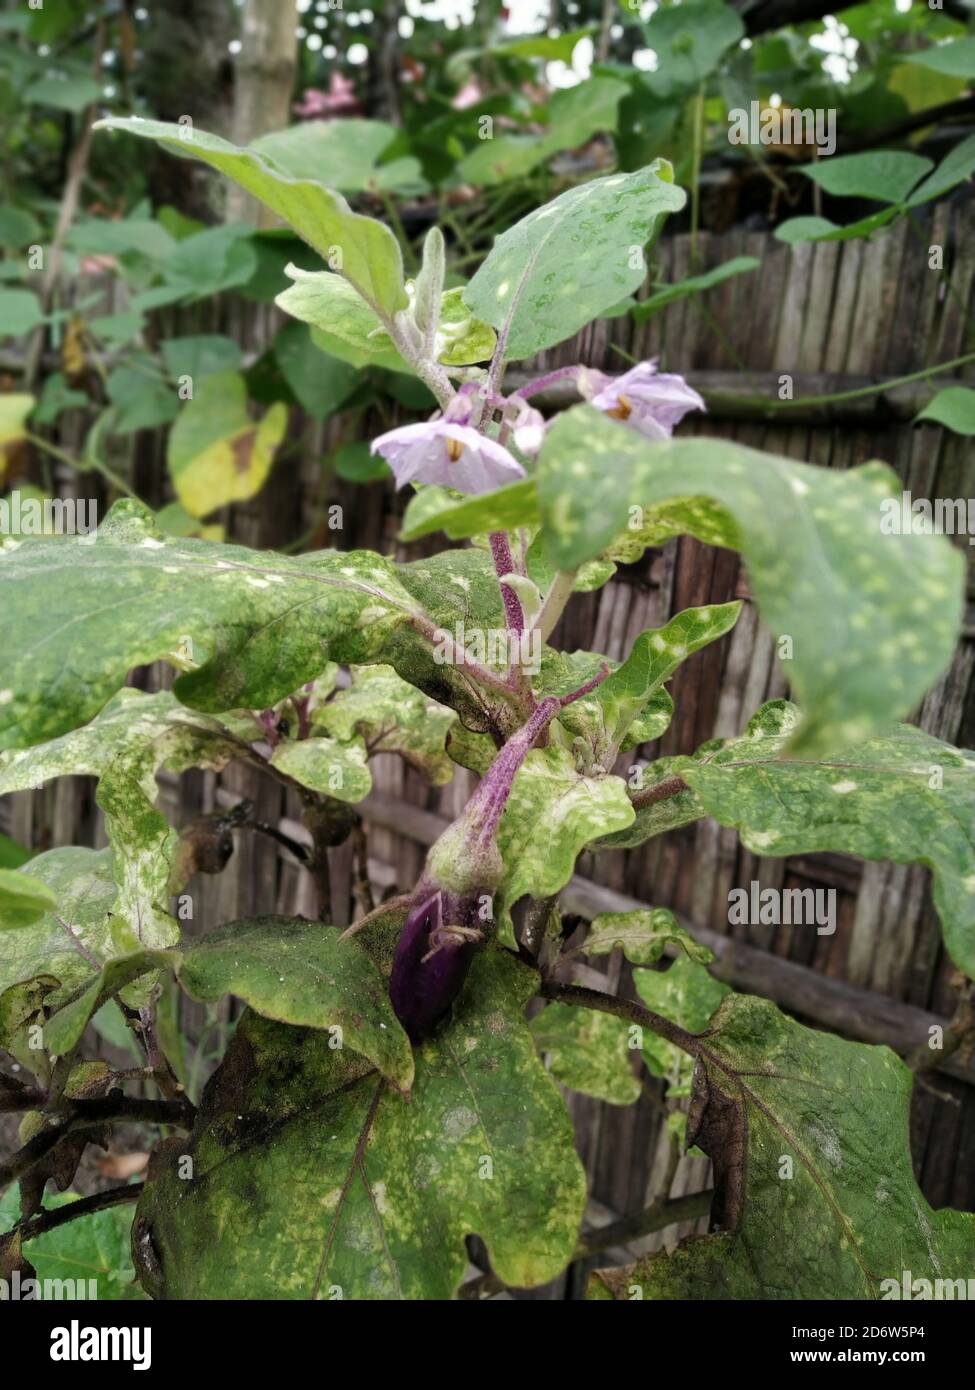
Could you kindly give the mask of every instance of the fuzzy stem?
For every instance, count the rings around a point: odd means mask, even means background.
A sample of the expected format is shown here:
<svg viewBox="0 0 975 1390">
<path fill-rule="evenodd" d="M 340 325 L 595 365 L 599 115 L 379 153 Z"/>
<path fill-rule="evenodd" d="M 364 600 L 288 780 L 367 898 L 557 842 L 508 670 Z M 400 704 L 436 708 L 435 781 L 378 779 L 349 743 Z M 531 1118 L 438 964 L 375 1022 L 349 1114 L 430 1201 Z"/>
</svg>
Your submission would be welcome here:
<svg viewBox="0 0 975 1390">
<path fill-rule="evenodd" d="M 640 809 L 673 797 L 688 789 L 688 785 L 679 775 L 665 779 L 654 785 L 635 792 L 630 797 L 631 803 L 636 810 Z"/>
<path fill-rule="evenodd" d="M 561 367 L 547 373 L 512 392 L 512 396 L 527 399 L 542 392 L 552 385 L 564 380 L 577 378 L 580 369 L 577 365 Z"/>
<path fill-rule="evenodd" d="M 515 566 L 508 535 L 502 531 L 490 533 L 490 545 L 504 606 L 507 625 L 510 630 L 520 635 L 524 630 L 525 622 L 523 610 L 519 599 L 515 591 L 505 584 L 500 582 L 503 576 L 515 573 Z"/>
<path fill-rule="evenodd" d="M 540 634 L 542 640 L 546 641 L 557 624 L 571 596 L 578 570 L 559 570 L 556 574 L 547 593 L 535 625 Z"/>
</svg>

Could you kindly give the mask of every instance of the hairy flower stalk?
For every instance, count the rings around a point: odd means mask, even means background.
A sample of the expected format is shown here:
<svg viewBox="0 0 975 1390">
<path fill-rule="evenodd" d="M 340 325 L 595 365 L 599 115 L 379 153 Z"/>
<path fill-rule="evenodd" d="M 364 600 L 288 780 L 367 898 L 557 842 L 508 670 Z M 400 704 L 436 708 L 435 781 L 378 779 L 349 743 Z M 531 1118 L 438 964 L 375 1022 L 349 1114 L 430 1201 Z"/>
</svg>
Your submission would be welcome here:
<svg viewBox="0 0 975 1390">
<path fill-rule="evenodd" d="M 541 699 L 527 722 L 505 744 L 473 794 L 463 812 L 430 849 L 424 874 L 411 898 L 411 907 L 398 943 L 390 978 L 390 996 L 396 1013 L 412 1041 L 419 1042 L 432 1033 L 461 990 L 475 951 L 487 940 L 492 919 L 491 903 L 504 871 L 495 836 L 516 775 L 530 750 L 561 708 L 591 691 L 609 672 L 605 665 L 593 679 L 568 696 Z"/>
</svg>

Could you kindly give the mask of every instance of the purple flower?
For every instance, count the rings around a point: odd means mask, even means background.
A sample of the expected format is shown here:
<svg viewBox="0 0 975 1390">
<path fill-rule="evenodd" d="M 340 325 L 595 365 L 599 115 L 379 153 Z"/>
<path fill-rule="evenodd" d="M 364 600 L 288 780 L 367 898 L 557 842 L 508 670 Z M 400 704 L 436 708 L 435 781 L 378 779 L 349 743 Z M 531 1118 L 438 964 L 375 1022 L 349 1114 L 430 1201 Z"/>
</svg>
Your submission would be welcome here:
<svg viewBox="0 0 975 1390">
<path fill-rule="evenodd" d="M 479 494 L 524 477 L 524 470 L 507 449 L 468 426 L 448 419 L 440 419 L 399 427 L 384 434 L 372 442 L 371 452 L 380 454 L 392 468 L 398 487 L 413 481 L 444 485 L 465 493 Z"/>
<path fill-rule="evenodd" d="M 613 418 L 621 420 L 645 436 L 657 440 L 669 438 L 686 413 L 692 410 L 705 410 L 705 404 L 699 394 L 689 387 L 682 376 L 675 374 L 657 374 L 656 360 L 638 364 L 620 377 L 612 378 L 599 373 L 587 372 L 584 378 L 580 373 L 580 387 L 593 405 Z"/>
</svg>

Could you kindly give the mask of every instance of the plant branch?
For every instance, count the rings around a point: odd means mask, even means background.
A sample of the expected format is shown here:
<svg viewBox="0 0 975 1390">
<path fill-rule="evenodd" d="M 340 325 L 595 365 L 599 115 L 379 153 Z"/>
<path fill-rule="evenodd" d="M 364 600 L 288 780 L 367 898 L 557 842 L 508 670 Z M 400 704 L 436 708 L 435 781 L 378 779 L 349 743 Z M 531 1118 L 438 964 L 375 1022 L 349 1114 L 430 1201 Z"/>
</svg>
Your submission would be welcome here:
<svg viewBox="0 0 975 1390">
<path fill-rule="evenodd" d="M 702 1054 L 703 1048 L 700 1039 L 662 1016 L 634 1001 L 606 994 L 587 987 L 563 984 L 553 981 L 546 981 L 541 984 L 540 993 L 545 998 L 610 1014 L 641 1026 L 661 1037 L 689 1055 L 696 1058 Z"/>
<path fill-rule="evenodd" d="M 28 1221 L 19 1223 L 14 1228 L 24 1242 L 28 1242 L 63 1225 L 96 1212 L 138 1201 L 144 1189 L 144 1182 L 109 1189 L 53 1209 L 43 1209 Z"/>
<path fill-rule="evenodd" d="M 540 609 L 535 626 L 540 634 L 542 641 L 546 641 L 557 624 L 571 596 L 578 570 L 559 570 L 554 577 Z"/>
<path fill-rule="evenodd" d="M 675 796 L 688 789 L 688 785 L 680 776 L 673 776 L 665 779 L 652 786 L 644 788 L 633 793 L 630 798 L 632 806 L 638 810 Z"/>
</svg>

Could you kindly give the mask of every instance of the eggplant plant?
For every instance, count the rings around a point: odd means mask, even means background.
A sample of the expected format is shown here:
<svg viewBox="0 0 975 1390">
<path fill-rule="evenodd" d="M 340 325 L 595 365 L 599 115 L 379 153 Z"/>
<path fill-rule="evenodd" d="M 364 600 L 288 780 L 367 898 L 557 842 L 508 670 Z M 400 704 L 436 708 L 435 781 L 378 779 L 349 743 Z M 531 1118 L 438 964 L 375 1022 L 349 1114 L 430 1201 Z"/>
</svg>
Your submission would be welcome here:
<svg viewBox="0 0 975 1390">
<path fill-rule="evenodd" d="M 35 1080 L 4 1079 L 0 1105 L 24 1112 L 23 1147 L 0 1166 L 0 1180 L 20 1183 L 21 1214 L 0 1242 L 4 1271 L 28 1265 L 32 1243 L 56 1219 L 41 1206 L 46 1182 L 69 1185 L 82 1148 L 116 1118 L 167 1124 L 143 1186 L 115 1190 L 102 1204 L 137 1199 L 131 1251 L 140 1286 L 154 1298 L 444 1299 L 541 1286 L 597 1247 L 583 1232 L 587 1188 L 560 1085 L 622 1105 L 642 1093 L 637 1067 L 664 1079 L 675 1141 L 711 1157 L 714 1192 L 675 1204 L 662 1192 L 641 1230 L 710 1213 L 710 1232 L 590 1280 L 594 1299 L 882 1297 L 903 1278 L 968 1277 L 973 1216 L 930 1208 L 914 1181 L 907 1135 L 912 1073 L 894 1052 L 814 1030 L 711 977 L 711 954 L 665 907 L 596 915 L 579 945 L 559 901 L 581 853 L 612 854 L 709 816 L 765 857 L 826 850 L 930 867 L 946 950 L 961 973 L 975 974 L 975 758 L 903 722 L 950 662 L 963 614 L 963 558 L 943 535 L 880 524 L 902 485 L 883 463 L 833 471 L 704 437 L 671 438 L 682 417 L 704 403 L 689 384 L 644 362 L 615 378 L 580 363 L 505 387 L 505 367 L 559 344 L 638 290 L 663 219 L 685 202 L 666 162 L 576 186 L 505 230 L 468 284 L 444 290 L 444 236 L 431 229 L 415 281 L 405 281 L 398 243 L 384 224 L 353 212 L 341 195 L 214 136 L 133 118 L 105 123 L 205 161 L 264 202 L 317 252 L 328 269 L 294 272 L 277 303 L 320 335 L 401 361 L 437 398 L 435 418 L 386 431 L 371 446 L 413 490 L 403 540 L 443 534 L 457 546 L 403 564 L 367 550 L 286 555 L 162 533 L 139 501 L 118 501 L 93 537 L 7 539 L 0 548 L 4 600 L 0 728 L 0 794 L 79 772 L 97 777 L 109 848 L 58 847 L 0 875 L 0 1043 Z M 682 534 L 741 552 L 760 614 L 777 639 L 794 699 L 767 702 L 737 735 L 649 763 L 638 751 L 665 732 L 674 710 L 666 684 L 686 658 L 733 631 L 740 602 L 693 607 L 637 637 L 624 661 L 551 645 L 565 606 L 647 550 Z M 263 770 L 298 796 L 308 833 L 296 852 L 319 887 L 319 919 L 252 916 L 183 937 L 179 923 L 191 874 L 226 862 L 228 824 L 176 834 L 155 804 L 157 770 L 219 769 L 236 759 Z M 459 765 L 479 778 L 463 810 L 431 847 L 419 882 L 375 907 L 364 897 L 351 928 L 329 924 L 328 849 L 355 831 L 374 753 L 393 751 L 438 785 Z M 247 1007 L 196 1108 L 171 1064 L 156 1002 L 171 977 L 196 1001 L 235 996 Z M 127 1096 L 125 1076 L 77 1058 L 87 1022 L 113 1000 L 140 1041 L 157 1100 Z M 621 950 L 633 967 L 637 999 L 598 990 L 583 962 Z M 161 660 L 178 670 L 172 692 L 124 689 L 131 670 Z M 556 377 L 572 383 L 579 402 L 548 419 L 533 404 Z"/>
</svg>

